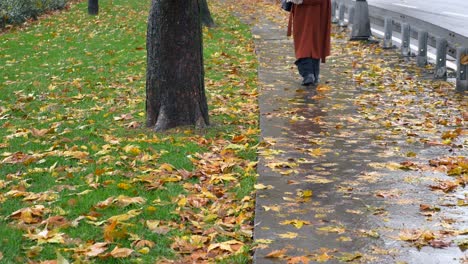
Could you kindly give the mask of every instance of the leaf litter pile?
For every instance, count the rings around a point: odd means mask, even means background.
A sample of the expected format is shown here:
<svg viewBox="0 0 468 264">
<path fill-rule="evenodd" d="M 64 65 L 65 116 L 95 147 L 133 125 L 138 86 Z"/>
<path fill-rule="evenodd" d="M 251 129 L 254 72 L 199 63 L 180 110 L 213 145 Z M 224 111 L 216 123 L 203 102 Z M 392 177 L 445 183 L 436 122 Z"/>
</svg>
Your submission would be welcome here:
<svg viewBox="0 0 468 264">
<path fill-rule="evenodd" d="M 145 47 L 146 22 L 150 1 L 116 0 L 102 2 L 100 15 L 92 18 L 86 14 L 86 3 L 74 4 L 70 10 L 41 20 L 26 28 L 15 28 L 0 36 L 0 225 L 0 263 L 162 263 L 176 261 L 180 263 L 204 262 L 249 263 L 254 203 L 253 194 L 256 172 L 256 151 L 258 132 L 258 107 L 256 103 L 256 63 L 249 29 L 227 13 L 220 5 L 211 6 L 218 27 L 204 31 L 206 82 L 212 126 L 202 132 L 188 128 L 177 129 L 166 134 L 157 134 L 144 127 L 146 54 Z"/>
<path fill-rule="evenodd" d="M 266 76 L 280 72 L 293 77 L 260 80 L 260 101 L 264 100 L 266 112 L 262 112 L 265 126 L 277 129 L 271 133 L 264 131 L 265 136 L 259 150 L 260 155 L 259 166 L 263 171 L 256 184 L 259 221 L 256 225 L 257 256 L 260 262 L 264 258 L 283 263 L 348 262 L 367 263 L 464 263 L 468 261 L 465 251 L 468 244 L 468 193 L 466 187 L 468 180 L 467 136 L 468 104 L 465 94 L 456 93 L 454 83 L 431 80 L 432 65 L 420 70 L 414 63 L 398 56 L 397 50 L 384 50 L 378 45 L 347 41 L 348 32 L 334 26 L 332 37 L 332 55 L 323 68 L 322 83 L 314 90 L 300 87 L 295 67 L 291 41 L 271 38 L 286 35 L 287 13 L 280 11 L 277 4 L 263 1 L 236 1 L 231 7 L 246 20 L 254 24 L 259 35 L 253 35 L 259 45 L 260 61 Z M 262 60 L 271 63 L 263 65 Z"/>
</svg>

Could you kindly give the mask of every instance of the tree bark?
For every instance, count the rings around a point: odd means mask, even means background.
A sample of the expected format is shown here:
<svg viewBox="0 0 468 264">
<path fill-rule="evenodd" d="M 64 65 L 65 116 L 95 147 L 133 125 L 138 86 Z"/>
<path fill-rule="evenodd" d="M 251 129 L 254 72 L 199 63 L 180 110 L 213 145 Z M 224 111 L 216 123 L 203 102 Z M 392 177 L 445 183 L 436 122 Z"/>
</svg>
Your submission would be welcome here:
<svg viewBox="0 0 468 264">
<path fill-rule="evenodd" d="M 147 64 L 146 101 L 147 125 L 157 131 L 162 131 L 179 126 L 192 125 L 203 127 L 209 124 L 207 104 L 204 87 L 203 50 L 201 25 L 199 7 L 199 0 L 153 0 L 148 21 L 147 42 Z"/>
<path fill-rule="evenodd" d="M 207 27 L 214 27 L 215 25 L 215 24 L 212 18 L 207 2 L 207 0 L 199 0 L 202 24 Z"/>
<path fill-rule="evenodd" d="M 98 0 L 88 0 L 88 14 L 93 15 L 98 15 L 99 11 L 99 7 Z"/>
</svg>

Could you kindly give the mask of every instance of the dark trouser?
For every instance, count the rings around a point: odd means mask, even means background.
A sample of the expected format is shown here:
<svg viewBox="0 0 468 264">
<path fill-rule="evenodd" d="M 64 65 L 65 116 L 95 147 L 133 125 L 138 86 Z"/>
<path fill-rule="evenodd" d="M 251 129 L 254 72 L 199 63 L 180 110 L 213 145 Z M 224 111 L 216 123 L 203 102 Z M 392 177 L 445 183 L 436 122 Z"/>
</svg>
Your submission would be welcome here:
<svg viewBox="0 0 468 264">
<path fill-rule="evenodd" d="M 304 78 L 310 74 L 314 75 L 316 80 L 320 79 L 319 78 L 320 68 L 320 59 L 308 58 L 301 58 L 297 60 L 296 60 L 295 64 L 297 65 L 298 69 L 300 75 Z"/>
</svg>

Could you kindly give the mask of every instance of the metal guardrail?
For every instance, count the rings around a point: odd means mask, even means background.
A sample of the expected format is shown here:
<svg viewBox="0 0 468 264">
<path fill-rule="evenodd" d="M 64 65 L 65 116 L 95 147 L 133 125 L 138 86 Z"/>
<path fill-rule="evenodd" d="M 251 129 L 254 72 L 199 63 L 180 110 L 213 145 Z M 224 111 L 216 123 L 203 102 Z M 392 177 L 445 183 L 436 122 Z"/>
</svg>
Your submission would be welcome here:
<svg viewBox="0 0 468 264">
<path fill-rule="evenodd" d="M 437 53 L 436 66 L 434 79 L 447 79 L 446 60 L 447 55 L 457 59 L 457 91 L 468 91 L 468 81 L 467 77 L 468 65 L 462 63 L 463 57 L 468 56 L 468 36 L 464 36 L 445 28 L 435 25 L 430 22 L 375 6 L 369 6 L 368 14 L 369 18 L 367 20 L 373 25 L 385 29 L 384 40 L 384 48 L 388 48 L 393 47 L 392 36 L 392 32 L 401 32 L 402 36 L 402 54 L 409 53 L 410 37 L 417 39 L 419 43 L 418 52 L 418 66 L 424 66 L 427 62 L 427 45 L 437 49 Z M 349 15 L 354 13 L 355 0 L 332 0 L 332 14 L 333 16 L 332 21 L 342 26 L 346 26 L 345 17 L 345 13 L 348 13 L 348 20 L 351 25 L 356 18 Z"/>
</svg>

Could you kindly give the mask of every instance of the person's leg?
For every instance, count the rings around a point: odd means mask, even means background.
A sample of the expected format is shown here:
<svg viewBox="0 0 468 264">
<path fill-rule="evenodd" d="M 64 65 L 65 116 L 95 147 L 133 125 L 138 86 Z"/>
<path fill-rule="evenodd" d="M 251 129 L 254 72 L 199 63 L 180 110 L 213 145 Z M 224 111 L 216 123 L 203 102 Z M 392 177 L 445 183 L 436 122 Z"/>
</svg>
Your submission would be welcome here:
<svg viewBox="0 0 468 264">
<path fill-rule="evenodd" d="M 315 74 L 314 76 L 315 68 L 315 64 L 313 59 L 311 58 L 300 58 L 294 63 L 297 65 L 299 73 L 303 78 L 303 79 L 302 85 L 309 85 L 314 83 L 315 81 Z"/>
<path fill-rule="evenodd" d="M 320 81 L 320 76 L 319 78 L 320 72 L 320 59 L 313 59 L 314 63 L 314 70 L 315 84 L 319 83 Z"/>
</svg>

